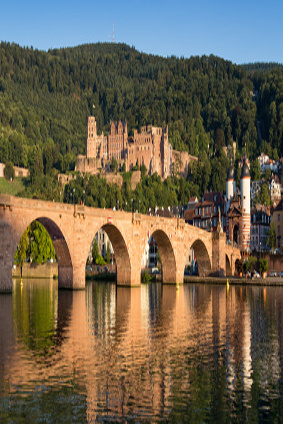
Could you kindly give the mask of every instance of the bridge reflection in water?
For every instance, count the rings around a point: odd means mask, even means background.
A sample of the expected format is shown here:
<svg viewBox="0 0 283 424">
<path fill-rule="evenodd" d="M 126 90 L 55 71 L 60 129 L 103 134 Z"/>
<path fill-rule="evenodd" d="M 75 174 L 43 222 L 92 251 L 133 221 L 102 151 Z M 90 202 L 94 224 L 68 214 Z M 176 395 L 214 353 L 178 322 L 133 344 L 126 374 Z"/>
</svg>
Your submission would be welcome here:
<svg viewBox="0 0 283 424">
<path fill-rule="evenodd" d="M 22 287 L 16 282 L 12 296 L 0 296 L 0 412 L 0 419 L 15 420 L 22 416 L 32 421 L 44 417 L 50 422 L 59 421 L 132 420 L 158 421 L 162 419 L 179 422 L 229 421 L 232 417 L 236 420 L 259 421 L 272 417 L 279 420 L 282 409 L 282 312 L 283 294 L 281 288 L 233 287 L 227 293 L 226 286 L 184 285 L 179 288 L 159 284 L 143 285 L 139 288 L 117 287 L 113 284 L 92 283 L 87 285 L 85 291 L 73 292 L 58 291 L 56 283 L 30 280 Z"/>
<path fill-rule="evenodd" d="M 169 218 L 148 216 L 137 213 L 132 213 L 92 208 L 81 205 L 73 205 L 18 198 L 0 194 L 0 233 L 1 237 L 0 250 L 0 291 L 12 291 L 12 266 L 15 253 L 21 237 L 26 229 L 34 220 L 38 220 L 47 230 L 53 243 L 58 261 L 58 283 L 61 288 L 81 289 L 85 287 L 85 267 L 91 243 L 97 231 L 101 228 L 106 232 L 113 246 L 117 268 L 117 285 L 124 286 L 141 286 L 141 265 L 144 252 L 151 234 L 157 243 L 162 265 L 162 283 L 183 284 L 185 264 L 190 248 L 194 250 L 200 276 L 212 275 L 233 275 L 235 270 L 235 260 L 241 256 L 239 249 L 226 244 L 226 235 L 221 231 L 212 233 L 187 224 L 181 218 Z"/>
</svg>

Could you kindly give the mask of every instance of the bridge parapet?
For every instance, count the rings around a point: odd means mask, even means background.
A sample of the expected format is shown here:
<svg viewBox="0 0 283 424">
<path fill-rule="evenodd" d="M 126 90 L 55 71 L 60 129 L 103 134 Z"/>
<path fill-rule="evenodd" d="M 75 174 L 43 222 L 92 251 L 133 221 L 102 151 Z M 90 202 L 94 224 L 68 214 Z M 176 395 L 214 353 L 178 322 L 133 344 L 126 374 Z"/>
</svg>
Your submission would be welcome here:
<svg viewBox="0 0 283 424">
<path fill-rule="evenodd" d="M 85 218 L 85 209 L 84 205 L 74 205 L 74 216 L 75 218 L 78 214 L 78 216 L 81 217 Z"/>
<path fill-rule="evenodd" d="M 133 213 L 132 216 L 132 223 L 138 225 L 142 224 L 141 223 L 142 217 L 141 213 Z"/>
</svg>

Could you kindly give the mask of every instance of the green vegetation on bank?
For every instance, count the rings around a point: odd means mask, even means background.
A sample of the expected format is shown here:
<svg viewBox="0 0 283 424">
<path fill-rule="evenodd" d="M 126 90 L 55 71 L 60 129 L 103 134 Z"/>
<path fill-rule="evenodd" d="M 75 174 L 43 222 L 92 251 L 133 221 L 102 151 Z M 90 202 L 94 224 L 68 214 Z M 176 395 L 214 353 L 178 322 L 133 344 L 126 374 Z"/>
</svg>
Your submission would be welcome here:
<svg viewBox="0 0 283 424">
<path fill-rule="evenodd" d="M 0 193 L 3 194 L 13 195 L 14 196 L 21 192 L 25 189 L 25 183 L 26 179 L 25 178 L 17 177 L 12 181 L 8 181 L 3 177 L 1 178 L 0 179 Z"/>
</svg>

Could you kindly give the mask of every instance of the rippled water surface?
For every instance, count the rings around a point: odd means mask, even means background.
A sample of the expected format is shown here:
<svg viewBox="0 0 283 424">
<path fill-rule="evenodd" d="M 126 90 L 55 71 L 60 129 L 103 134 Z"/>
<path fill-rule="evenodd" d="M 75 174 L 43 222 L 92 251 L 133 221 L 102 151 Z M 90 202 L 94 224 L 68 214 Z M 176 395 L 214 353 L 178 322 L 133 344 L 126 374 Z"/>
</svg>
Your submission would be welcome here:
<svg viewBox="0 0 283 424">
<path fill-rule="evenodd" d="M 56 282 L 43 280 L 24 280 L 24 285 L 13 282 L 13 295 L 0 295 L 0 422 L 39 422 L 43 423 L 66 422 L 202 422 L 279 422 L 283 421 L 282 380 L 283 337 L 282 333 L 283 305 L 283 288 L 239 287 L 214 286 L 185 284 L 179 288 L 157 284 L 143 285 L 140 289 L 118 288 L 112 283 L 89 283 L 83 292 L 58 291 Z"/>
</svg>

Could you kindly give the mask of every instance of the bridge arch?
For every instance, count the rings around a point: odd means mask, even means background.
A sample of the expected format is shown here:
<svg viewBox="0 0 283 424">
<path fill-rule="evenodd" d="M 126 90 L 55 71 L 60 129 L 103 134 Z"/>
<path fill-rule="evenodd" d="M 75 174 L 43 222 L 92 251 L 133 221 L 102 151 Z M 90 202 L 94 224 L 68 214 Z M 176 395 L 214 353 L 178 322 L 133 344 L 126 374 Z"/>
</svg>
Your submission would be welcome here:
<svg viewBox="0 0 283 424">
<path fill-rule="evenodd" d="M 115 225 L 111 224 L 106 224 L 101 227 L 107 234 L 111 242 L 114 251 L 116 263 L 116 274 L 117 272 L 116 278 L 117 284 L 122 285 L 131 285 L 131 281 L 130 279 L 132 271 L 131 261 L 126 243 L 124 237 L 119 229 Z M 137 279 L 140 277 L 138 275 Z"/>
<path fill-rule="evenodd" d="M 100 229 L 104 230 L 108 237 L 112 245 L 114 251 L 116 266 L 116 280 L 118 285 L 131 285 L 133 270 L 127 244 L 126 239 L 119 227 L 111 223 L 103 224 L 102 225 L 98 222 L 94 222 L 93 228 L 89 231 L 90 237 L 87 242 L 85 248 L 84 257 L 87 258 L 89 247 L 94 239 L 95 235 Z M 141 283 L 140 282 L 137 277 L 137 284 Z"/>
<path fill-rule="evenodd" d="M 176 283 L 177 279 L 177 267 L 175 255 L 173 247 L 169 236 L 164 231 L 160 229 L 156 229 L 152 234 L 153 237 L 157 244 L 162 266 L 162 283 Z"/>
<path fill-rule="evenodd" d="M 62 231 L 59 227 L 51 218 L 43 217 L 39 216 L 29 220 L 24 223 L 22 228 L 17 234 L 16 242 L 14 247 L 13 258 L 16 252 L 16 249 L 25 230 L 32 222 L 37 221 L 45 228 L 49 235 L 53 244 L 58 262 L 58 287 L 61 288 L 72 287 L 73 269 L 71 257 L 68 245 Z"/>
<path fill-rule="evenodd" d="M 193 249 L 195 254 L 198 267 L 198 270 L 199 276 L 206 276 L 210 274 L 212 270 L 212 267 L 210 257 L 207 248 L 205 244 L 202 240 L 198 239 L 196 239 L 192 244 L 191 248 L 192 247 Z"/>
</svg>

